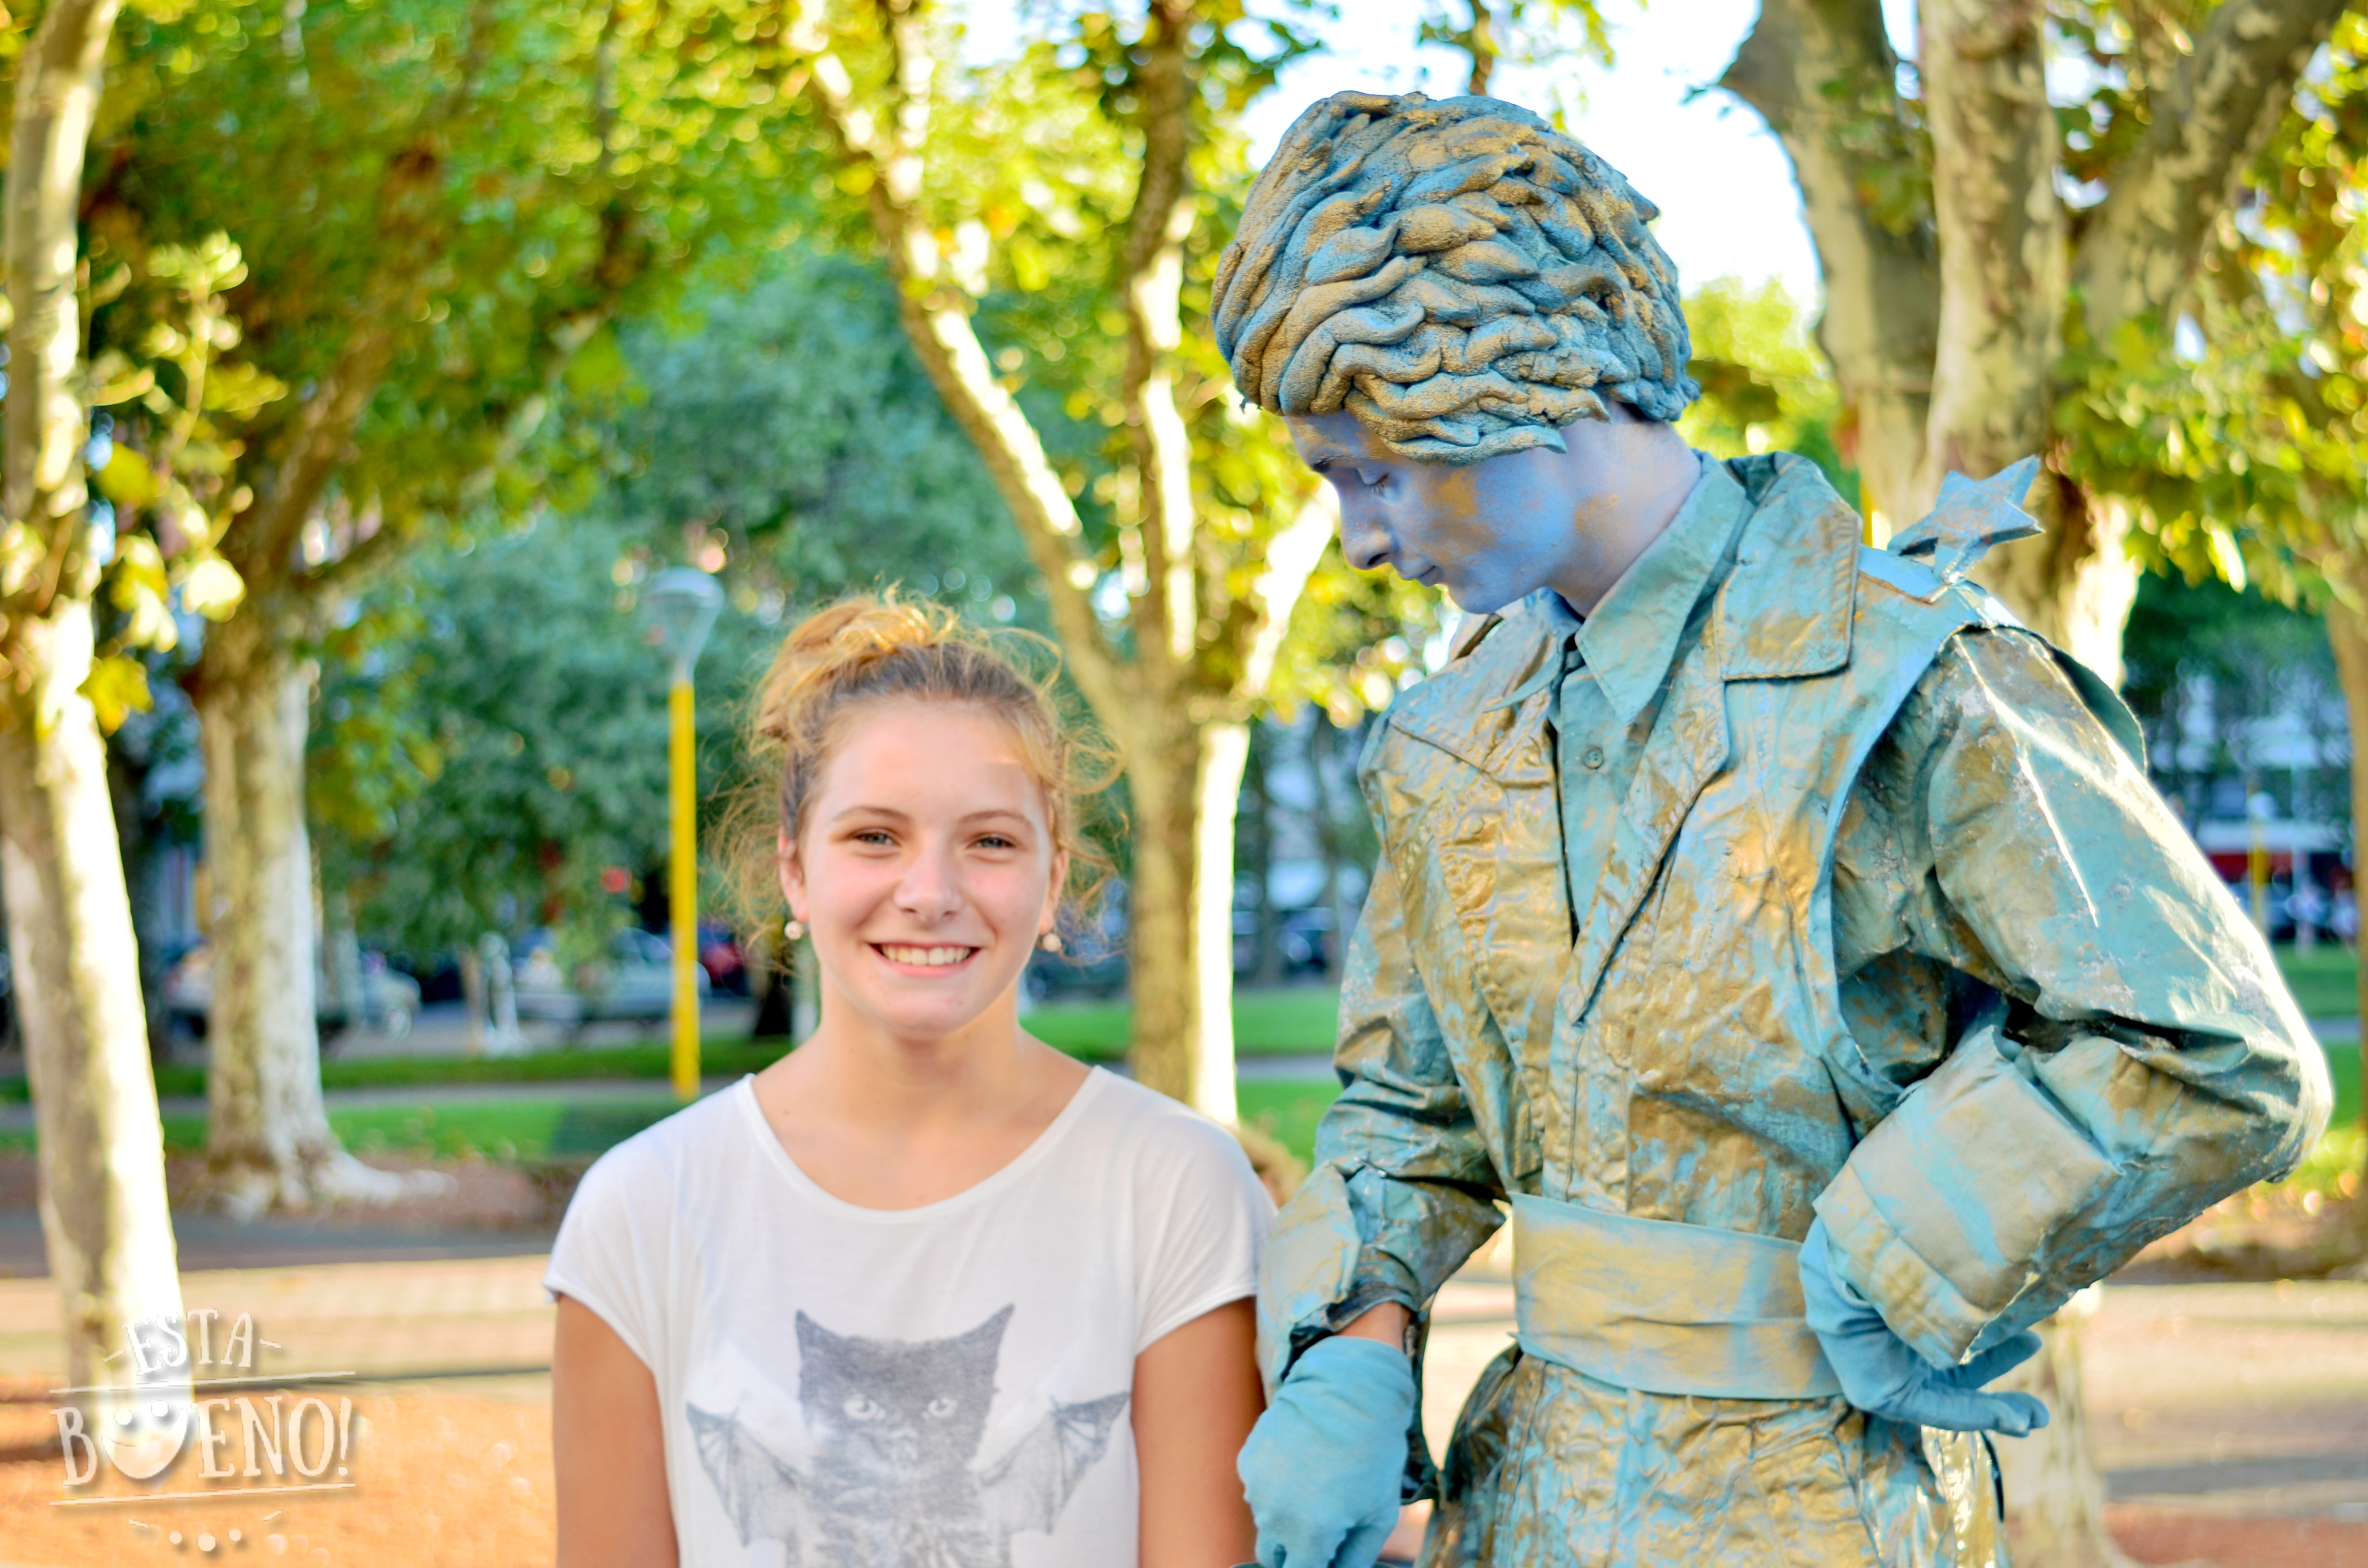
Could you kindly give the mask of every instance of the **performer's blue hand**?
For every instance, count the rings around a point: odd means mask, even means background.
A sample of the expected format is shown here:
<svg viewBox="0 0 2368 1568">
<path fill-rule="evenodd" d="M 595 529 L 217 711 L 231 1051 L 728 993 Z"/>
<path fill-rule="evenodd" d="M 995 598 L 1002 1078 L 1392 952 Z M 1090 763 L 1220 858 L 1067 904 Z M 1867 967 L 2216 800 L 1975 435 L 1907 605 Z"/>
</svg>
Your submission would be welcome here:
<svg viewBox="0 0 2368 1568">
<path fill-rule="evenodd" d="M 1258 1560 L 1262 1568 L 1372 1568 L 1395 1524 L 1417 1392 L 1408 1358 L 1394 1346 L 1360 1337 L 1335 1336 L 1312 1345 L 1293 1364 L 1239 1456 L 1237 1467 L 1258 1527 Z"/>
<path fill-rule="evenodd" d="M 1893 1332 L 1874 1308 L 1834 1273 L 1822 1220 L 1810 1227 L 1798 1259 L 1809 1324 L 1842 1386 L 1844 1397 L 1857 1408 L 1896 1422 L 1958 1431 L 1987 1431 L 2019 1437 L 2048 1424 L 2049 1414 L 2042 1401 L 2026 1392 L 1982 1392 L 1984 1385 L 2037 1352 L 2042 1343 L 2032 1331 L 2020 1332 L 1962 1365 L 1937 1369 Z"/>
</svg>

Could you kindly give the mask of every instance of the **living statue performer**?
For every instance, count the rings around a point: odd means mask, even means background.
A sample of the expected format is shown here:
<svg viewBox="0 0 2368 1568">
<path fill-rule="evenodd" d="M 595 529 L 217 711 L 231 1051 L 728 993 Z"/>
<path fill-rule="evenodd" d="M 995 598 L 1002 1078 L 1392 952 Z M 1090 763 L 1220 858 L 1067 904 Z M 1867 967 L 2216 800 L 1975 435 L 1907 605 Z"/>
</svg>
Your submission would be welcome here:
<svg viewBox="0 0 2368 1568">
<path fill-rule="evenodd" d="M 1696 393 L 1674 269 L 1646 228 L 1656 210 L 1584 146 L 1504 102 L 1345 94 L 1303 114 L 1259 179 L 1215 282 L 1215 332 L 1244 395 L 1286 418 L 1301 454 L 1338 489 L 1348 558 L 1444 586 L 1475 622 L 1446 667 L 1392 705 L 1360 768 L 1383 847 L 1347 964 L 1337 1066 L 1346 1088 L 1320 1130 L 1315 1169 L 1281 1217 L 1260 1285 L 1260 1352 L 1273 1403 L 1241 1457 L 1266 1568 L 1365 1568 L 1408 1496 L 1436 1495 L 1425 1564 L 2002 1563 L 1992 1433 L 2021 1434 L 2046 1420 L 2038 1400 L 1983 1386 L 2036 1348 L 2033 1323 L 2226 1193 L 2292 1168 L 2328 1117 L 2327 1070 L 2259 937 L 2146 779 L 2134 719 L 2100 679 L 2020 626 L 1964 574 L 1990 543 L 2036 531 L 2019 509 L 2032 464 L 1978 484 L 1952 475 L 1933 515 L 1877 551 L 1814 463 L 1785 453 L 1710 461 L 1669 426 Z M 1520 1332 L 1479 1380 L 1434 1475 L 1417 1415 L 1423 1309 L 1511 1210 Z"/>
</svg>

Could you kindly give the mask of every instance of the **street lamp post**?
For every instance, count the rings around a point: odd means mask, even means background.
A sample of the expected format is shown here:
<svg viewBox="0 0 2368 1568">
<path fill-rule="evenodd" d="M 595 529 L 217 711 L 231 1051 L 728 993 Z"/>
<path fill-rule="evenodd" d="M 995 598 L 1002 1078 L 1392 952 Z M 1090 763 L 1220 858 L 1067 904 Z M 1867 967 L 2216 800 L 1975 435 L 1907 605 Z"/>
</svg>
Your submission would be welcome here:
<svg viewBox="0 0 2368 1568">
<path fill-rule="evenodd" d="M 700 1028 L 697 985 L 697 870 L 695 709 L 693 674 L 696 661 L 720 610 L 723 594 L 712 575 L 682 566 L 658 574 L 643 597 L 660 644 L 673 658 L 670 695 L 670 894 L 673 982 L 671 1080 L 679 1099 L 695 1098 L 699 1084 Z"/>
</svg>

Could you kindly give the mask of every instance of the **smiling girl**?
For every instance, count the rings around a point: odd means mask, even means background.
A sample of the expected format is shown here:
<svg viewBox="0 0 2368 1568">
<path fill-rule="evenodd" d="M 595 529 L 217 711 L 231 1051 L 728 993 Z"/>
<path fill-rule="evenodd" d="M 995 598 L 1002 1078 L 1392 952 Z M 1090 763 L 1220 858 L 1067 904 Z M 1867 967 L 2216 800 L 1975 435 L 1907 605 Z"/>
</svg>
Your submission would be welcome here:
<svg viewBox="0 0 2368 1568">
<path fill-rule="evenodd" d="M 855 599 L 815 615 L 791 634 L 766 681 L 754 728 L 758 753 L 780 768 L 776 874 L 796 934 L 810 933 L 821 974 L 820 1024 L 791 1055 L 614 1149 L 589 1171 L 569 1209 L 545 1283 L 559 1300 L 552 1397 L 561 1568 L 681 1563 L 951 1568 L 1220 1568 L 1249 1557 L 1254 1538 L 1233 1460 L 1260 1410 L 1250 1302 L 1269 1202 L 1231 1135 L 1176 1103 L 1045 1047 L 1019 1026 L 1018 985 L 1032 950 L 1055 948 L 1064 897 L 1099 866 L 1077 830 L 1080 802 L 1109 771 L 1104 752 L 1064 721 L 1048 687 L 946 611 L 887 599 Z"/>
</svg>

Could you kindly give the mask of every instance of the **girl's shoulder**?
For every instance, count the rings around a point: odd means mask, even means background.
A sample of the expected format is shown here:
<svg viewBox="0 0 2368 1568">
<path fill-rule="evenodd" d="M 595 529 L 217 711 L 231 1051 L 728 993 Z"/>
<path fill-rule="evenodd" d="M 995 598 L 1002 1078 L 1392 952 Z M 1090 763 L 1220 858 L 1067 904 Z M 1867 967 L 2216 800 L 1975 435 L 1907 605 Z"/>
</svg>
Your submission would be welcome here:
<svg viewBox="0 0 2368 1568">
<path fill-rule="evenodd" d="M 762 1160 L 763 1150 L 744 1126 L 754 1108 L 752 1079 L 745 1078 L 687 1106 L 609 1148 L 594 1161 L 578 1184 L 578 1199 L 596 1198 L 608 1193 L 641 1195 L 678 1189 L 685 1181 L 712 1176 L 729 1179 L 739 1168 Z"/>
<path fill-rule="evenodd" d="M 1105 1069 L 1097 1069 L 1078 1093 L 1091 1098 L 1081 1109 L 1077 1132 L 1104 1158 L 1112 1158 L 1160 1176 L 1255 1176 L 1238 1139 L 1224 1126 L 1179 1101 Z"/>
</svg>

